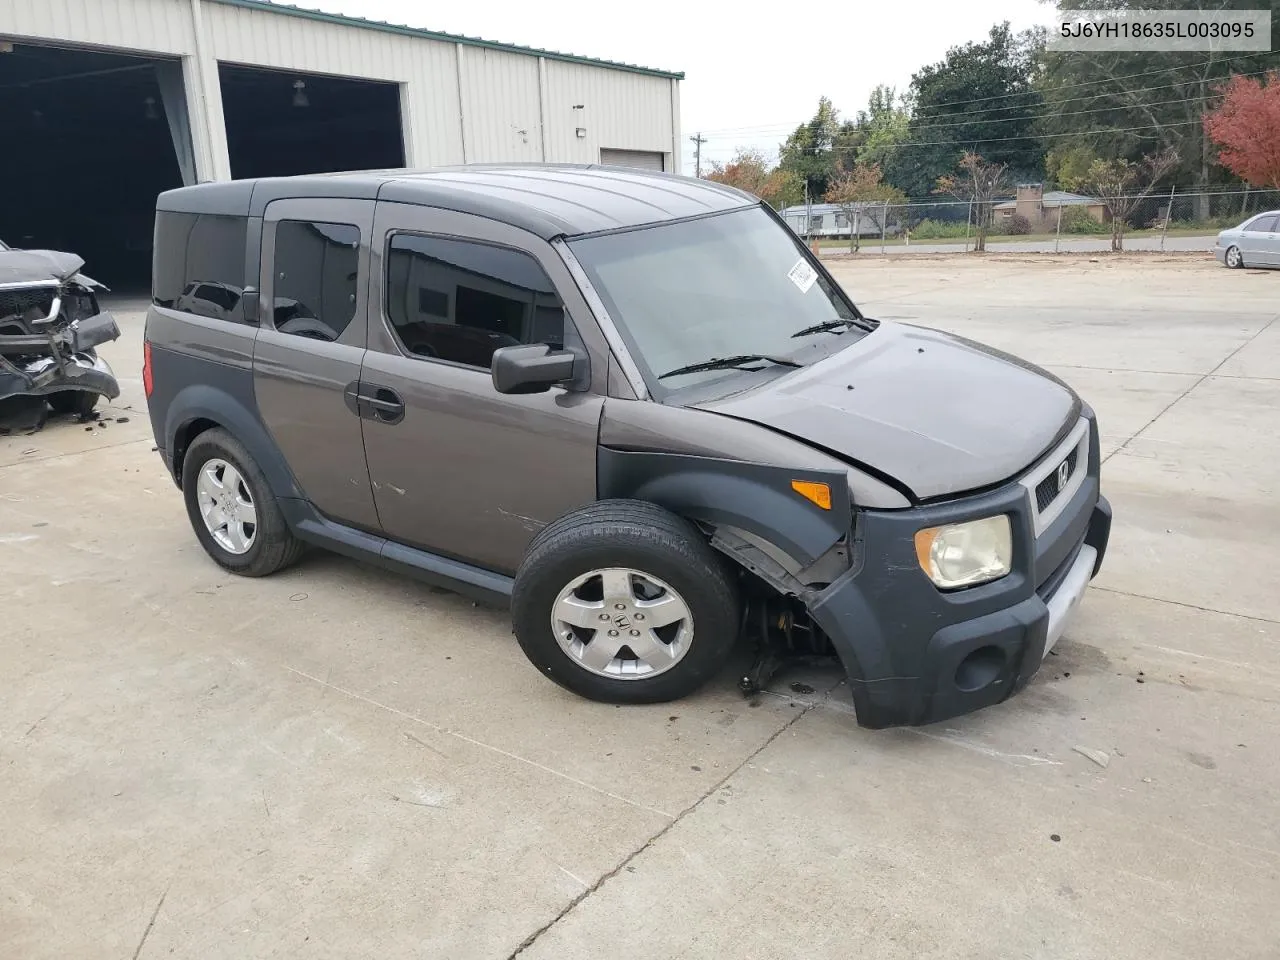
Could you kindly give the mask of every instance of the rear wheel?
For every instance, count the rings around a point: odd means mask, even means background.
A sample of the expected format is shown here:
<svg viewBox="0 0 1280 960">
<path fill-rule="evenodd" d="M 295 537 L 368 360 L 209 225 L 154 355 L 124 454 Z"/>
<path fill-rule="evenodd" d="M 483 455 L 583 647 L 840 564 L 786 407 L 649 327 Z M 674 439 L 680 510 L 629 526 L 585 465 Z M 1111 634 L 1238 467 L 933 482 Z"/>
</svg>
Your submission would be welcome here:
<svg viewBox="0 0 1280 960">
<path fill-rule="evenodd" d="M 517 575 L 512 600 L 513 629 L 526 656 L 550 679 L 585 698 L 612 703 L 649 703 L 676 699 L 697 690 L 721 668 L 738 635 L 737 589 L 729 569 L 692 524 L 654 505 L 637 501 L 602 501 L 549 525 L 532 543 Z"/>
<path fill-rule="evenodd" d="M 262 472 L 242 445 L 222 428 L 214 428 L 201 433 L 191 444 L 183 458 L 182 485 L 190 522 L 203 547 L 213 560 L 229 571 L 245 576 L 266 576 L 290 565 L 301 555 L 302 545 L 291 533 Z"/>
<path fill-rule="evenodd" d="M 1225 263 L 1228 268 L 1237 269 L 1242 268 L 1244 264 L 1242 255 L 1238 247 L 1233 245 L 1226 250 L 1224 257 Z"/>
</svg>

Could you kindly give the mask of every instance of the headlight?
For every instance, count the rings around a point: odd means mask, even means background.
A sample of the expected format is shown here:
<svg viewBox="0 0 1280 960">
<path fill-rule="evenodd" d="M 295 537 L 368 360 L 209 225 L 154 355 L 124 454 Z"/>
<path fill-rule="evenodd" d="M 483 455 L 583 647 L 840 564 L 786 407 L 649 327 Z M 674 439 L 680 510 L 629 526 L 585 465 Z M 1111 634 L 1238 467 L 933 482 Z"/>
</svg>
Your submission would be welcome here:
<svg viewBox="0 0 1280 960">
<path fill-rule="evenodd" d="M 914 538 L 917 557 L 922 568 L 936 586 L 945 589 L 954 589 L 992 581 L 1008 574 L 1011 570 L 1012 548 L 1011 527 L 1007 516 L 1000 515 L 979 520 L 924 529 L 917 532 Z"/>
</svg>

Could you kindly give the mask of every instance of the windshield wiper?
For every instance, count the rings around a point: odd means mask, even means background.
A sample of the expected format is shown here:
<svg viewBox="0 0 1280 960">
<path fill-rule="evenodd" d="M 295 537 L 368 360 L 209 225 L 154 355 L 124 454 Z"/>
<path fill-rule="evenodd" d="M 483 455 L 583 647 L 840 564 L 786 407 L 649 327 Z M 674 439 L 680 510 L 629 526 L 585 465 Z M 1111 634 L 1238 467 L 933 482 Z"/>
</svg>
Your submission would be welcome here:
<svg viewBox="0 0 1280 960">
<path fill-rule="evenodd" d="M 676 368 L 659 375 L 658 380 L 678 375 L 725 369 L 741 368 L 743 364 L 758 362 L 766 362 L 781 366 L 796 368 L 804 365 L 788 358 L 761 354 L 745 354 L 713 359 Z"/>
<path fill-rule="evenodd" d="M 857 327 L 867 329 L 866 325 L 858 320 L 850 318 L 839 318 L 803 328 L 790 336 L 793 338 L 800 337 L 822 332 L 832 332 L 840 328 Z"/>
</svg>

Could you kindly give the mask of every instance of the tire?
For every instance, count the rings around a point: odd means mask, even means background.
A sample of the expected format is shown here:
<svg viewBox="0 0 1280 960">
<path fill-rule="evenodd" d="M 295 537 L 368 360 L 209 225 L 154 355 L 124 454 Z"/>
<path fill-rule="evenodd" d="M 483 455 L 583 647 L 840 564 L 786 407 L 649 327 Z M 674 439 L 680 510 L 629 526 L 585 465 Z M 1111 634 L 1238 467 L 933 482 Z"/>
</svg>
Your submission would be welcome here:
<svg viewBox="0 0 1280 960">
<path fill-rule="evenodd" d="M 100 399 L 100 395 L 91 391 L 77 390 L 67 390 L 53 393 L 47 397 L 49 405 L 55 414 L 62 415 L 73 415 L 79 418 L 86 418 L 90 415 Z"/>
<path fill-rule="evenodd" d="M 199 541 L 211 558 L 227 571 L 247 577 L 267 576 L 293 564 L 301 554 L 304 545 L 294 537 L 262 472 L 240 442 L 222 428 L 213 428 L 202 433 L 192 442 L 183 459 L 182 486 L 189 519 Z M 237 502 L 241 523 L 226 525 L 227 534 L 206 522 L 203 505 L 207 505 L 209 482 L 200 480 L 207 467 L 221 482 L 229 500 Z M 250 515 L 244 508 L 246 499 L 255 521 L 251 525 L 242 519 Z M 236 539 L 229 531 L 238 526 L 240 551 L 234 549 Z M 226 519 L 225 512 L 214 516 Z"/>
<path fill-rule="evenodd" d="M 1238 247 L 1232 244 L 1226 251 L 1224 255 L 1224 261 L 1226 266 L 1231 269 L 1240 269 L 1244 267 L 1244 263 L 1242 255 Z"/>
<path fill-rule="evenodd" d="M 512 598 L 513 631 L 526 656 L 542 673 L 561 686 L 589 700 L 622 704 L 656 703 L 678 699 L 700 688 L 723 666 L 739 634 L 739 612 L 736 583 L 731 571 L 694 525 L 648 502 L 626 500 L 602 500 L 550 524 L 532 542 L 516 575 Z M 553 622 L 557 613 L 567 611 L 592 627 Z M 683 619 L 652 626 L 682 610 L 688 614 Z M 626 645 L 632 636 L 638 636 L 636 651 Z M 619 643 L 617 657 L 604 662 Z M 596 622 L 606 616 L 612 621 L 607 626 Z M 568 591 L 586 577 L 574 593 Z"/>
</svg>

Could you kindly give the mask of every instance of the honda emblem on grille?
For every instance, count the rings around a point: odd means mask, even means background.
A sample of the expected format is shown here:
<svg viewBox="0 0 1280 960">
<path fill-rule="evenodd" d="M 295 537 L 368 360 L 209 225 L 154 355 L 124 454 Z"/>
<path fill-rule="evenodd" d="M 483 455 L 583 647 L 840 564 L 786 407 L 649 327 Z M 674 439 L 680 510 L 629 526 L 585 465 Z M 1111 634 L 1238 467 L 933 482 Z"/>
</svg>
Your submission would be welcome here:
<svg viewBox="0 0 1280 960">
<path fill-rule="evenodd" d="M 1064 489 L 1069 479 L 1071 470 L 1069 460 L 1064 460 L 1057 469 L 1057 484 L 1059 492 Z"/>
</svg>

